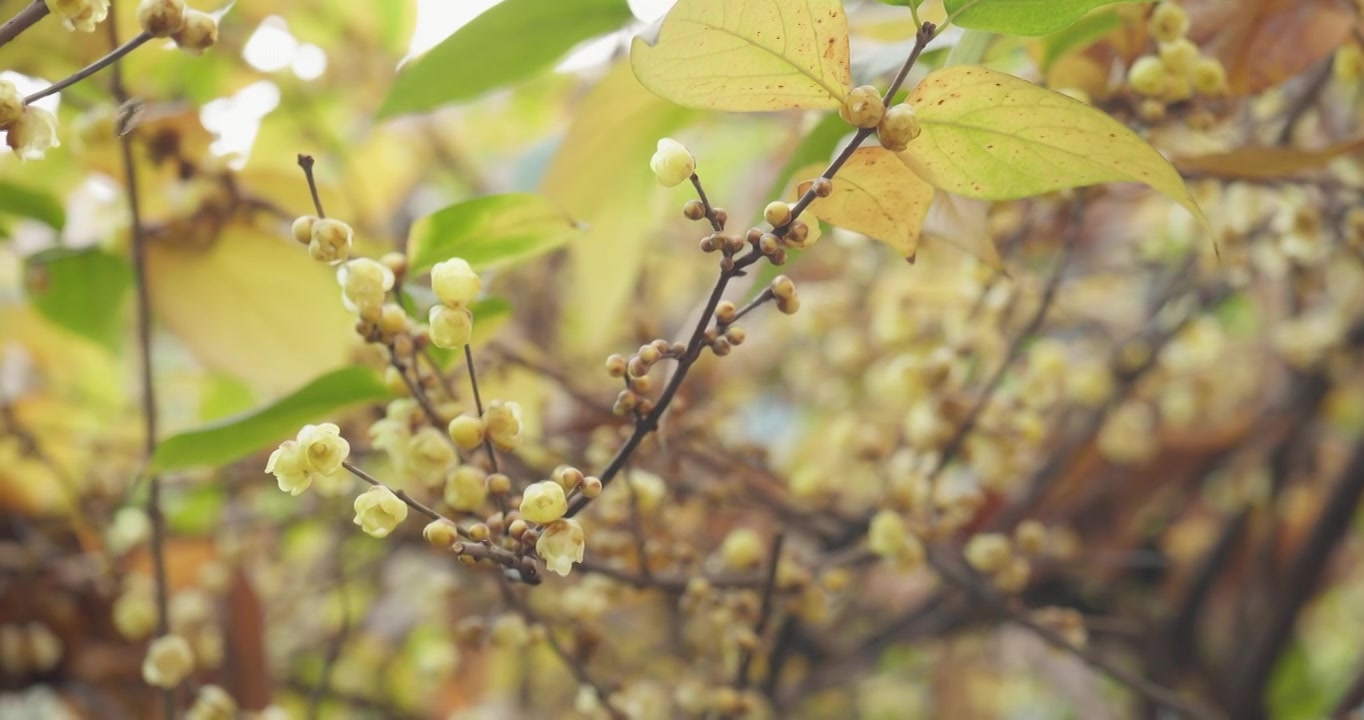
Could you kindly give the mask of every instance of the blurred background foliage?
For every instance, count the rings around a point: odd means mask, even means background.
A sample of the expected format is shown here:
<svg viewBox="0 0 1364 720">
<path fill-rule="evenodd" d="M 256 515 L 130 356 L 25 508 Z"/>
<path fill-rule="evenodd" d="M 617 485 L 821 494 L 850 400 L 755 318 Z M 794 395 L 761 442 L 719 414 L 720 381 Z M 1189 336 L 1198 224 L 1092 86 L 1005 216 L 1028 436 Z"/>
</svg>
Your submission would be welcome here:
<svg viewBox="0 0 1364 720">
<path fill-rule="evenodd" d="M 1142 188 L 1118 186 L 1007 203 L 940 202 L 914 266 L 860 236 L 835 230 L 791 264 L 805 302 L 797 317 L 755 315 L 735 357 L 702 361 L 680 397 L 685 408 L 639 463 L 672 489 L 644 530 L 669 577 L 715 570 L 714 549 L 736 527 L 793 528 L 807 584 L 793 586 L 773 638 L 784 664 L 758 670 L 766 702 L 753 717 L 1156 717 L 1123 689 L 924 571 L 905 574 L 876 563 L 863 546 L 868 516 L 962 426 L 975 434 L 946 451 L 944 483 L 971 498 L 968 516 L 944 544 L 1037 517 L 1051 533 L 1019 606 L 1078 609 L 1095 650 L 1238 717 L 1317 718 L 1363 693 L 1364 580 L 1358 503 L 1364 423 L 1364 247 L 1359 76 L 1346 68 L 1361 39 L 1358 9 L 1347 2 L 1187 0 L 1193 40 L 1227 67 L 1231 93 L 1149 108 L 1123 84 L 1125 68 L 1154 49 L 1143 4 L 1108 7 L 1044 38 L 994 38 L 979 53 L 984 64 L 1084 96 L 1139 131 L 1183 170 L 1216 231 L 1211 243 L 1175 204 Z M 219 45 L 194 59 L 153 42 L 122 61 L 127 90 L 146 104 L 134 144 L 148 254 L 161 446 L 150 469 L 163 473 L 172 607 L 202 662 L 195 681 L 222 684 L 242 707 L 360 718 L 593 716 L 555 652 L 521 633 L 486 572 L 426 548 L 414 527 L 383 543 L 354 532 L 347 504 L 278 492 L 261 453 L 304 423 L 336 418 L 357 439 L 396 391 L 382 380 L 383 359 L 356 337 L 332 275 L 289 240 L 288 223 L 313 207 L 295 157 L 314 155 L 324 207 L 356 228 L 357 253 L 466 254 L 491 237 L 476 343 L 485 395 L 521 402 L 532 440 L 516 459 L 528 479 L 566 461 L 597 468 L 620 440 L 602 357 L 688 328 L 713 274 L 679 210 L 689 190 L 659 188 L 646 162 L 660 136 L 685 141 L 711 196 L 741 227 L 832 155 L 850 130 L 837 118 L 797 112 L 731 115 L 682 109 L 644 91 L 623 61 L 630 39 L 667 11 L 664 1 L 239 0 L 219 8 Z M 59 115 L 61 146 L 36 163 L 0 155 L 0 630 L 0 717 L 148 717 L 151 696 L 137 672 L 146 643 L 115 628 L 116 602 L 148 575 L 144 482 L 126 190 L 107 71 L 44 102 Z M 750 619 L 753 592 L 715 599 L 702 620 L 677 625 L 688 595 L 581 571 L 531 591 L 529 601 L 634 717 L 671 717 L 729 673 L 734 627 Z M 0 49 L 0 74 L 29 92 L 71 74 L 111 49 L 106 32 L 74 35 L 49 18 Z M 885 82 L 907 55 L 915 31 L 903 7 L 848 1 L 855 84 Z M 625 568 L 638 565 L 626 523 L 604 511 L 587 547 Z M 909 83 L 943 63 L 963 35 L 954 29 L 933 44 Z M 118 0 L 110 14 L 122 39 L 135 34 L 134 2 Z"/>
</svg>

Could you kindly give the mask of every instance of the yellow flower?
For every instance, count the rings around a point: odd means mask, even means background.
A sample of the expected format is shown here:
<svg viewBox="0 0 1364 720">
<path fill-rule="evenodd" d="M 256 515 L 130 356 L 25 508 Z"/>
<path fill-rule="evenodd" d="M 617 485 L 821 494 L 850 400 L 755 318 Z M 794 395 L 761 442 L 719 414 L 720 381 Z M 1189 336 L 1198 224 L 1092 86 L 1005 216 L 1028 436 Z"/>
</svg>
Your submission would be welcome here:
<svg viewBox="0 0 1364 720">
<path fill-rule="evenodd" d="M 551 481 L 543 481 L 532 484 L 525 490 L 520 506 L 520 510 L 522 517 L 529 521 L 544 524 L 551 523 L 563 517 L 567 510 L 566 495 L 562 487 L 558 483 Z"/>
<path fill-rule="evenodd" d="M 445 349 L 459 349 L 468 344 L 472 333 L 473 315 L 467 308 L 436 305 L 430 309 L 428 317 L 430 339 L 434 346 Z"/>
<path fill-rule="evenodd" d="M 48 149 L 61 146 L 56 134 L 56 118 L 50 111 L 30 105 L 24 108 L 23 114 L 8 127 L 7 143 L 22 160 L 42 159 Z"/>
<path fill-rule="evenodd" d="M 46 4 L 53 15 L 61 18 L 65 27 L 71 31 L 93 32 L 96 26 L 107 17 L 109 4 L 109 0 L 46 0 Z"/>
<path fill-rule="evenodd" d="M 157 638 L 150 644 L 142 666 L 142 674 L 144 681 L 153 686 L 163 688 L 175 688 L 194 668 L 194 658 L 188 641 L 180 635 L 171 634 Z"/>
<path fill-rule="evenodd" d="M 466 307 L 476 299 L 481 287 L 481 279 L 468 262 L 460 258 L 452 258 L 434 265 L 431 271 L 431 282 L 433 291 L 443 305 L 453 308 Z"/>
<path fill-rule="evenodd" d="M 650 166 L 660 183 L 666 187 L 674 187 L 689 179 L 694 172 L 696 163 L 694 158 L 684 145 L 670 138 L 661 138 L 657 144 L 657 150 L 651 159 Z"/>
<path fill-rule="evenodd" d="M 573 563 L 582 561 L 585 548 L 585 533 L 577 521 L 570 519 L 562 519 L 554 522 L 547 527 L 537 540 L 536 547 L 537 554 L 545 561 L 547 570 L 565 577 L 570 573 Z"/>
<path fill-rule="evenodd" d="M 342 296 L 343 304 L 348 311 L 364 315 L 368 313 L 377 313 L 383 304 L 386 293 L 394 287 L 395 275 L 389 268 L 377 261 L 367 258 L 356 258 L 338 266 L 337 278 L 342 287 Z"/>
<path fill-rule="evenodd" d="M 373 537 L 382 538 L 387 536 L 406 518 L 408 511 L 407 505 L 386 487 L 378 486 L 371 488 L 357 497 L 354 503 L 355 514 L 354 523 L 360 526 L 365 533 Z"/>
<path fill-rule="evenodd" d="M 469 511 L 476 511 L 481 508 L 488 494 L 488 488 L 486 482 L 486 473 L 478 467 L 471 465 L 461 465 L 454 470 L 447 479 L 444 489 L 444 498 L 446 503 L 456 510 Z"/>
<path fill-rule="evenodd" d="M 5 80 L 0 80 L 0 128 L 6 128 L 21 118 L 25 108 L 23 97 L 14 84 Z"/>
<path fill-rule="evenodd" d="M 446 475 L 449 468 L 456 460 L 455 452 L 442 432 L 434 427 L 425 426 L 412 435 L 408 448 L 408 459 L 411 477 L 424 484 L 438 484 Z"/>
<path fill-rule="evenodd" d="M 339 427 L 331 423 L 323 423 L 318 425 L 306 425 L 299 431 L 296 440 L 303 449 L 309 470 L 329 476 L 336 472 L 349 454 L 349 443 L 339 435 Z"/>
<path fill-rule="evenodd" d="M 313 474 L 308 470 L 302 446 L 293 439 L 281 444 L 270 456 L 264 472 L 275 474 L 280 490 L 296 496 L 306 490 L 313 480 Z"/>
<path fill-rule="evenodd" d="M 522 438 L 521 432 L 523 427 L 521 409 L 519 403 L 494 400 L 487 407 L 483 418 L 488 438 L 501 450 L 510 451 L 519 446 Z"/>
</svg>

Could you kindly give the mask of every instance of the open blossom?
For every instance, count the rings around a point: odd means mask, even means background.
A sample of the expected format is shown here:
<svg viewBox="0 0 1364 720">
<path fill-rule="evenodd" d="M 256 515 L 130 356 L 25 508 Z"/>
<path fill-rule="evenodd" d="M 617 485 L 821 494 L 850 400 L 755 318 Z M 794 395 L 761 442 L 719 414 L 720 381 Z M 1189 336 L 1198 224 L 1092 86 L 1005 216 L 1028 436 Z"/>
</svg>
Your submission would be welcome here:
<svg viewBox="0 0 1364 720">
<path fill-rule="evenodd" d="M 408 509 L 405 503 L 386 487 L 378 486 L 371 488 L 357 497 L 354 503 L 355 516 L 354 521 L 368 535 L 378 538 L 386 537 L 407 517 Z"/>
<path fill-rule="evenodd" d="M 446 480 L 443 494 L 446 503 L 456 510 L 469 511 L 476 511 L 481 508 L 487 497 L 489 491 L 486 483 L 487 475 L 482 469 L 472 465 L 461 465 L 454 470 Z"/>
<path fill-rule="evenodd" d="M 525 490 L 520 506 L 520 511 L 523 518 L 532 522 L 547 524 L 562 518 L 567 511 L 566 495 L 562 487 L 558 483 L 551 481 L 543 481 L 532 484 Z"/>
<path fill-rule="evenodd" d="M 25 109 L 23 96 L 12 82 L 0 79 L 0 128 L 5 128 L 19 120 Z"/>
<path fill-rule="evenodd" d="M 349 443 L 339 435 L 339 428 L 330 422 L 317 425 L 305 425 L 294 440 L 285 441 L 270 455 L 265 471 L 276 476 L 280 489 L 293 495 L 299 495 L 314 482 L 332 477 L 340 469 L 343 462 L 349 455 Z"/>
<path fill-rule="evenodd" d="M 515 402 L 506 402 L 499 400 L 493 400 L 487 407 L 483 418 L 488 438 L 501 450 L 510 451 L 518 447 L 522 439 L 522 431 L 523 425 L 520 405 Z"/>
<path fill-rule="evenodd" d="M 444 479 L 447 472 L 457 459 L 454 450 L 442 431 L 430 426 L 425 426 L 412 435 L 409 444 L 407 457 L 411 474 L 417 481 L 428 485 L 438 483 Z"/>
<path fill-rule="evenodd" d="M 39 107 L 30 105 L 24 108 L 23 114 L 8 127 L 7 143 L 22 160 L 42 159 L 48 149 L 60 146 L 56 131 L 57 120 L 52 113 Z"/>
<path fill-rule="evenodd" d="M 61 18 L 65 27 L 69 30 L 87 32 L 93 32 L 97 25 L 108 16 L 109 0 L 46 0 L 46 5 L 53 15 Z"/>
<path fill-rule="evenodd" d="M 562 576 L 567 576 L 571 570 L 573 563 L 582 561 L 585 549 L 585 534 L 581 526 L 576 520 L 562 519 L 554 522 L 544 529 L 536 544 L 536 552 L 545 562 L 548 570 Z"/>
</svg>

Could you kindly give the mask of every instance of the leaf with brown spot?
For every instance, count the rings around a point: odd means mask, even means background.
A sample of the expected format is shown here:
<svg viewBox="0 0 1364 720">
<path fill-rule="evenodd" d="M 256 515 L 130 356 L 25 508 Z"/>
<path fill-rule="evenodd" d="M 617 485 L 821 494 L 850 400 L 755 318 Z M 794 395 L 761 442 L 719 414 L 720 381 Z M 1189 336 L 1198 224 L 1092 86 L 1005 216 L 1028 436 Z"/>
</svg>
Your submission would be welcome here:
<svg viewBox="0 0 1364 720">
<path fill-rule="evenodd" d="M 1359 16 L 1348 0 L 1188 0 L 1184 5 L 1191 18 L 1190 38 L 1204 47 L 1205 52 L 1218 58 L 1226 68 L 1230 94 L 1241 95 L 1258 93 L 1306 70 L 1335 51 L 1359 24 Z"/>
<path fill-rule="evenodd" d="M 888 245 L 906 257 L 912 257 L 917 250 L 920 230 L 935 192 L 934 188 L 901 163 L 893 152 L 879 147 L 869 147 L 856 150 L 835 176 L 830 197 L 817 199 L 809 206 L 809 211 L 822 221 L 864 234 Z M 806 180 L 797 187 L 797 195 L 805 194 L 812 182 Z"/>
</svg>

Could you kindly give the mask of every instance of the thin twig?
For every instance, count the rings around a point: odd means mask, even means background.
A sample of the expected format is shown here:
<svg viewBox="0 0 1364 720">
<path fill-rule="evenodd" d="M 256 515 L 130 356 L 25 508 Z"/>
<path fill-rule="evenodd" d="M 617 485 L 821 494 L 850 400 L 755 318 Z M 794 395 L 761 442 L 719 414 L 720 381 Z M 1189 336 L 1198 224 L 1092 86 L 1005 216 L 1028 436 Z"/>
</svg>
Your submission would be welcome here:
<svg viewBox="0 0 1364 720">
<path fill-rule="evenodd" d="M 5 45 L 44 17 L 50 12 L 44 0 L 35 0 L 21 10 L 12 18 L 0 26 L 0 47 Z"/>
<path fill-rule="evenodd" d="M 117 47 L 109 53 L 86 67 L 48 87 L 31 94 L 24 99 L 25 104 L 30 104 L 40 99 L 56 93 L 96 73 L 105 67 L 116 64 L 118 60 L 151 39 L 151 34 L 143 32 L 122 45 Z M 111 19 L 106 22 L 111 26 L 115 23 Z M 118 102 L 123 103 L 128 98 L 124 97 Z"/>
<path fill-rule="evenodd" d="M 326 217 L 322 204 L 318 188 L 315 180 L 314 171 L 315 160 L 311 155 L 303 154 L 298 154 L 297 159 L 297 163 L 304 172 L 307 183 L 318 218 L 322 218 Z"/>
<path fill-rule="evenodd" d="M 132 146 L 135 128 L 120 136 L 121 159 L 124 170 L 125 189 L 130 215 L 131 252 L 135 286 L 137 336 L 140 358 L 141 402 L 144 438 L 144 461 L 149 467 L 157 446 L 158 420 L 153 358 L 150 284 L 148 276 L 147 243 L 141 222 L 137 170 Z M 155 582 L 158 637 L 170 634 L 168 587 L 165 552 L 166 529 L 161 504 L 161 478 L 152 473 L 148 479 L 149 488 L 146 511 L 150 522 L 150 544 Z M 111 75 L 111 92 L 120 105 L 129 99 L 123 83 L 121 63 L 115 62 L 124 54 L 116 50 L 105 58 L 114 65 Z M 174 690 L 167 688 L 160 691 L 163 718 L 173 720 L 177 715 Z M 116 23 L 110 20 L 107 24 L 110 45 L 118 46 Z"/>
<path fill-rule="evenodd" d="M 468 371 L 469 379 L 477 413 L 481 419 L 484 414 L 484 407 L 481 399 L 472 349 L 469 344 L 464 344 L 464 355 Z M 499 472 L 498 460 L 490 438 L 485 433 L 483 445 L 493 472 Z M 499 502 L 503 502 L 501 495 L 499 495 Z M 501 510 L 506 511 L 505 507 Z"/>
<path fill-rule="evenodd" d="M 658 429 L 659 423 L 692 367 L 706 346 L 705 333 L 713 318 L 715 310 L 731 280 L 746 274 L 746 269 L 764 257 L 758 247 L 754 247 L 738 259 L 727 255 L 723 260 L 722 269 L 692 332 L 685 351 L 677 360 L 676 370 L 669 379 L 650 413 L 636 421 L 634 430 L 614 456 L 600 475 L 603 487 L 611 482 L 648 435 Z M 927 45 L 934 37 L 936 28 L 932 23 L 924 23 L 917 34 L 913 50 L 886 94 L 887 99 L 892 98 Z M 843 150 L 828 166 L 821 176 L 830 180 L 873 131 L 860 128 Z M 774 229 L 774 233 L 783 235 L 816 197 L 813 185 L 793 207 L 791 220 L 781 228 Z M 584 509 L 590 500 L 579 495 L 572 502 L 566 516 L 571 518 Z M 719 225 L 718 220 L 712 220 L 712 228 Z M 699 179 L 694 179 L 694 185 L 700 186 Z"/>
<path fill-rule="evenodd" d="M 1168 688 L 1159 686 L 1112 663 L 1089 650 L 1073 645 L 1060 633 L 1038 622 L 1014 607 L 994 590 L 978 580 L 965 566 L 957 567 L 959 563 L 943 559 L 936 550 L 930 549 L 927 556 L 928 561 L 944 579 L 960 588 L 1010 621 L 1028 630 L 1050 644 L 1076 657 L 1144 698 L 1187 717 L 1200 718 L 1216 718 L 1211 711 L 1184 699 Z"/>
<path fill-rule="evenodd" d="M 785 535 L 779 532 L 774 536 L 769 553 L 769 568 L 763 588 L 759 613 L 754 625 L 754 634 L 761 639 L 773 610 L 776 584 L 781 551 L 783 546 Z M 754 653 L 747 651 L 741 651 L 735 684 L 736 688 L 742 690 L 747 687 Z"/>
</svg>

